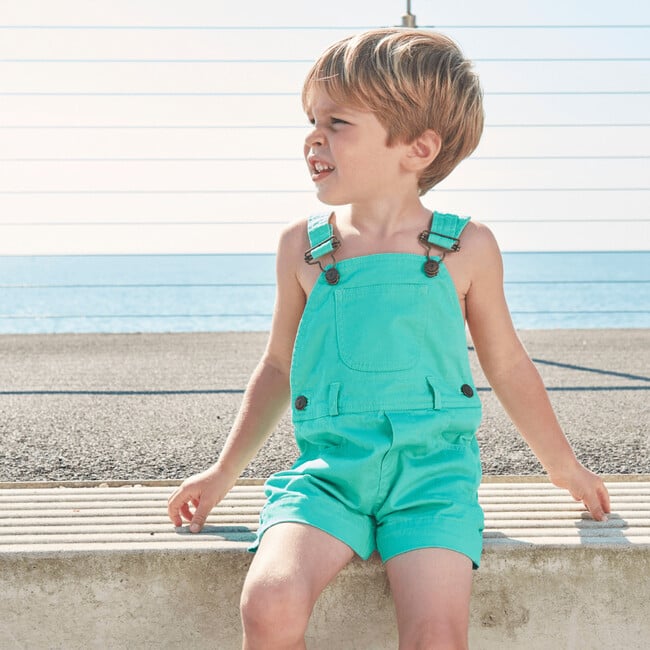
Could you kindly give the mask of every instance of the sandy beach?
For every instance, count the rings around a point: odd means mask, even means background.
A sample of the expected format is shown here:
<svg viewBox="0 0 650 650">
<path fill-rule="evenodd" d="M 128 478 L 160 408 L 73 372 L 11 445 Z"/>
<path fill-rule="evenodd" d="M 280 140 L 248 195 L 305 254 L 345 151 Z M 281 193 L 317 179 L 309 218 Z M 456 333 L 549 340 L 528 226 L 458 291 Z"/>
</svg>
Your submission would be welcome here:
<svg viewBox="0 0 650 650">
<path fill-rule="evenodd" d="M 216 459 L 238 410 L 246 384 L 264 348 L 267 332 L 228 333 L 84 335 L 0 335 L 0 481 L 126 480 L 177 479 L 204 468 Z M 520 335 L 543 377 L 560 420 L 580 459 L 592 470 L 605 474 L 650 474 L 649 400 L 650 378 L 650 330 L 614 329 L 521 331 Z M 541 468 L 504 413 L 479 368 L 474 351 L 469 352 L 484 409 L 484 419 L 478 433 L 485 474 L 540 474 Z M 288 413 L 242 476 L 264 477 L 291 464 L 297 455 Z"/>
</svg>

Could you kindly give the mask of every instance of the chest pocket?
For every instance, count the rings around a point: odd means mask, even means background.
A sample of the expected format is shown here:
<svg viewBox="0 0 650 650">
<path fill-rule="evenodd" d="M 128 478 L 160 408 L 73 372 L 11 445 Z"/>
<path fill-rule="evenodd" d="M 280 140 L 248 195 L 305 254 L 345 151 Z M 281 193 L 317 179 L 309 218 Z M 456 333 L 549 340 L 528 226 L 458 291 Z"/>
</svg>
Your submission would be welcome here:
<svg viewBox="0 0 650 650">
<path fill-rule="evenodd" d="M 404 283 L 335 289 L 335 312 L 338 352 L 343 363 L 353 370 L 373 372 L 387 372 L 408 370 L 415 365 L 420 355 L 427 323 L 427 298 L 429 287 L 425 285 Z"/>
</svg>

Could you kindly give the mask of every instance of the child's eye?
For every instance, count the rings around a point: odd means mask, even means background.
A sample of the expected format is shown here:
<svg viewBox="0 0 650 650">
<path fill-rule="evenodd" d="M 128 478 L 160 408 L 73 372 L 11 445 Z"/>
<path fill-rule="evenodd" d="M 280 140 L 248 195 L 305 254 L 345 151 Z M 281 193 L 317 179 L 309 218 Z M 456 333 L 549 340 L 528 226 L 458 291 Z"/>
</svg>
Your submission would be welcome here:
<svg viewBox="0 0 650 650">
<path fill-rule="evenodd" d="M 347 122 L 339 118 L 332 117 L 331 119 L 330 117 L 330 124 L 331 126 L 343 124 L 343 125 L 350 124 Z M 316 120 L 312 117 L 308 117 L 308 120 L 311 125 L 314 126 L 316 125 Z"/>
</svg>

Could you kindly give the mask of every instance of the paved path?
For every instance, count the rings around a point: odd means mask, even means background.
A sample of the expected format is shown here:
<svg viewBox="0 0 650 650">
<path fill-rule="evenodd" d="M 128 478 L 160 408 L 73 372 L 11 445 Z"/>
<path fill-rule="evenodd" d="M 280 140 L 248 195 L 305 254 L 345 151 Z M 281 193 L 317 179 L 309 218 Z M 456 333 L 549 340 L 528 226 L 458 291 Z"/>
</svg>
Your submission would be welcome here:
<svg viewBox="0 0 650 650">
<path fill-rule="evenodd" d="M 263 349 L 267 333 L 206 333 L 194 334 L 0 336 L 0 481 L 61 480 L 134 480 L 181 478 L 206 467 L 216 458 L 236 414 L 247 380 Z M 650 473 L 649 399 L 650 381 L 650 330 L 551 330 L 521 332 L 521 336 L 544 378 L 559 417 L 582 462 L 600 473 Z M 470 353 L 486 414 L 479 432 L 485 474 L 539 474 L 541 468 L 509 422 Z M 263 477 L 290 464 L 297 454 L 288 415 L 243 475 Z"/>
</svg>

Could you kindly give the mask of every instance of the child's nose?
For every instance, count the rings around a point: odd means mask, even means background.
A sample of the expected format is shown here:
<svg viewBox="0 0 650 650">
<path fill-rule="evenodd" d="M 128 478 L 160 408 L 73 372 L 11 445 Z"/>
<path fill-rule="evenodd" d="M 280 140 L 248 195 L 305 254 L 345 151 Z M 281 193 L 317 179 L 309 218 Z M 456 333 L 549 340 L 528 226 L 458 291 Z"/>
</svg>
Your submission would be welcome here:
<svg viewBox="0 0 650 650">
<path fill-rule="evenodd" d="M 324 144 L 325 140 L 324 136 L 320 128 L 315 126 L 308 134 L 305 139 L 305 148 L 311 148 L 314 146 L 321 146 Z"/>
</svg>

